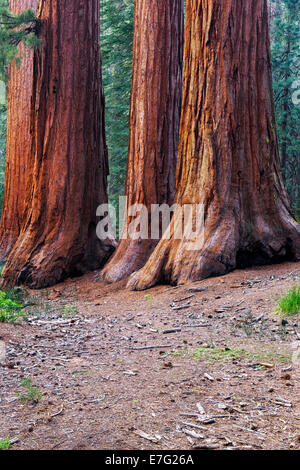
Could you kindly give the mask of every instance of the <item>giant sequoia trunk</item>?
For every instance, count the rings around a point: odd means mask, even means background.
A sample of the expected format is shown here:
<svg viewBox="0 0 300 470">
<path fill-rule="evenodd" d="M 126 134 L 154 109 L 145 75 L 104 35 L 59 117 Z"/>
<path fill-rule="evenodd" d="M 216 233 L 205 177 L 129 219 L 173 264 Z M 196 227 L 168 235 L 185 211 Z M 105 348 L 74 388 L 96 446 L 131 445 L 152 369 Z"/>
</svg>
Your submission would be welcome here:
<svg viewBox="0 0 300 470">
<path fill-rule="evenodd" d="M 2 214 L 0 226 L 0 261 L 5 261 L 13 247 L 19 235 L 24 219 L 24 204 L 26 181 L 30 151 L 30 117 L 33 71 L 33 51 L 25 47 L 21 44 L 19 47 L 22 58 L 22 63 L 18 66 L 14 64 L 10 66 L 8 88 L 7 117 L 6 167 L 5 172 L 5 184 Z M 18 14 L 30 7 L 36 9 L 36 0 L 9 0 L 9 6 L 12 12 Z"/>
<path fill-rule="evenodd" d="M 149 211 L 152 204 L 172 204 L 174 199 L 176 169 L 182 88 L 183 30 L 183 0 L 135 0 L 133 57 L 133 72 L 131 98 L 129 148 L 125 193 L 127 197 L 127 208 L 136 204 L 143 204 Z M 128 228 L 133 220 L 131 216 L 125 214 L 122 237 L 117 250 L 103 272 L 103 277 L 110 282 L 117 281 L 129 275 L 144 265 L 159 239 L 132 239 L 128 234 Z M 151 216 L 149 215 L 149 228 L 151 225 Z"/>
<path fill-rule="evenodd" d="M 51 285 L 69 276 L 102 267 L 112 250 L 111 240 L 101 241 L 96 237 L 96 210 L 98 205 L 107 201 L 106 184 L 108 169 L 104 131 L 99 40 L 99 0 L 41 0 L 40 11 L 42 48 L 36 51 L 34 59 L 34 76 L 31 129 L 32 137 L 30 160 L 30 183 L 27 188 L 26 199 L 27 219 L 3 272 L 4 283 L 23 283 L 35 288 Z"/>
<path fill-rule="evenodd" d="M 187 0 L 185 43 L 185 72 L 176 195 L 177 204 L 202 204 L 204 216 L 204 230 L 197 231 L 193 240 L 175 238 L 174 229 L 179 222 L 176 218 L 170 240 L 161 240 L 145 266 L 129 280 L 129 287 L 144 290 L 158 282 L 180 283 L 189 280 L 199 280 L 211 276 L 224 274 L 237 267 L 300 259 L 300 227 L 292 218 L 280 171 L 273 102 L 268 23 L 267 0 Z"/>
</svg>

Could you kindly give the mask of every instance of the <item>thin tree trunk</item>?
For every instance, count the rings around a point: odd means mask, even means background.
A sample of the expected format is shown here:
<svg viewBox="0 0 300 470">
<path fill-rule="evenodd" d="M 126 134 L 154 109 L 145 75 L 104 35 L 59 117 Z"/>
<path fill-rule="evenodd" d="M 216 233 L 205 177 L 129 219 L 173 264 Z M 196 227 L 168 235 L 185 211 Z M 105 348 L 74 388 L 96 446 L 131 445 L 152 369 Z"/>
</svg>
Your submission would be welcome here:
<svg viewBox="0 0 300 470">
<path fill-rule="evenodd" d="M 295 205 L 296 209 L 296 216 L 299 223 L 300 219 L 300 162 L 298 158 L 297 167 L 296 186 L 295 195 L 296 193 L 296 201 Z"/>
<path fill-rule="evenodd" d="M 33 51 L 25 47 L 21 44 L 19 48 L 22 61 L 19 66 L 12 64 L 9 69 L 7 112 L 6 168 L 5 171 L 5 183 L 2 213 L 0 228 L 0 260 L 5 262 L 18 237 L 24 220 L 24 203 L 26 188 L 26 180 L 30 151 L 30 120 L 33 72 Z M 14 13 L 18 14 L 29 8 L 35 9 L 37 0 L 10 0 L 9 3 L 10 10 Z"/>
<path fill-rule="evenodd" d="M 135 204 L 144 204 L 150 213 L 151 204 L 167 204 L 172 205 L 174 200 L 176 167 L 178 145 L 182 87 L 183 31 L 183 0 L 135 0 L 133 59 L 133 70 L 131 98 L 129 147 L 125 193 L 127 197 L 127 208 Z M 117 281 L 129 275 L 144 265 L 159 240 L 145 239 L 132 240 L 128 235 L 128 229 L 134 218 L 125 215 L 122 238 L 115 253 L 103 271 L 103 278 L 110 282 Z M 151 227 L 151 218 L 149 214 L 148 222 Z"/>
<path fill-rule="evenodd" d="M 282 143 L 281 150 L 281 164 L 283 172 L 283 178 L 285 183 L 287 182 L 288 174 L 288 154 L 287 150 L 288 142 L 288 128 L 289 106 L 289 94 L 290 96 L 289 82 L 288 84 L 290 78 L 289 69 L 287 68 L 284 74 L 283 80 L 284 78 L 285 86 L 283 92 L 283 104 L 282 109 L 283 115 L 282 128 L 282 132 L 284 136 Z M 287 39 L 285 60 L 287 61 L 289 60 L 290 52 L 291 48 L 289 39 Z"/>
<path fill-rule="evenodd" d="M 26 200 L 28 211 L 26 222 L 3 271 L 4 283 L 22 283 L 35 288 L 52 285 L 70 276 L 101 267 L 112 252 L 111 240 L 100 241 L 96 235 L 96 210 L 99 205 L 107 202 L 106 185 L 108 170 L 107 155 L 104 132 L 100 53 L 99 44 L 99 0 L 41 0 L 39 14 L 41 25 L 42 48 L 35 53 L 32 113 L 32 143 L 30 159 L 30 184 L 27 189 Z"/>
<path fill-rule="evenodd" d="M 242 1 L 238 0 L 187 0 L 185 43 L 185 72 L 177 181 L 176 200 L 177 204 L 201 204 L 204 211 L 204 231 L 199 230 L 193 240 L 177 239 L 173 230 L 171 240 L 161 240 L 143 269 L 133 275 L 128 284 L 131 288 L 145 289 L 159 282 L 179 283 L 189 280 L 200 280 L 209 276 L 222 275 L 236 268 L 282 261 L 300 259 L 300 226 L 292 218 L 279 167 L 279 155 L 275 125 L 269 43 L 267 0 Z"/>
</svg>

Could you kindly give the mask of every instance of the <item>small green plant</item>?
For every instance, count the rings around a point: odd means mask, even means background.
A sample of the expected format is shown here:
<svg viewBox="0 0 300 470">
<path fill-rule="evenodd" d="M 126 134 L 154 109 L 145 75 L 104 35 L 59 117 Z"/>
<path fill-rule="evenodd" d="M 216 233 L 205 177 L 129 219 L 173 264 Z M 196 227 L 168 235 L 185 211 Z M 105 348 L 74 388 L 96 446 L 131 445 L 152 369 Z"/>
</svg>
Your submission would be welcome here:
<svg viewBox="0 0 300 470">
<path fill-rule="evenodd" d="M 300 286 L 296 286 L 292 288 L 278 300 L 278 304 L 277 311 L 282 314 L 287 315 L 293 315 L 299 313 L 300 313 Z"/>
<path fill-rule="evenodd" d="M 152 294 L 147 294 L 143 297 L 147 300 L 149 307 L 152 307 L 154 302 L 153 303 L 153 299 L 151 295 Z"/>
<path fill-rule="evenodd" d="M 5 439 L 0 439 L 0 450 L 8 450 L 11 444 L 10 440 L 7 436 Z"/>
<path fill-rule="evenodd" d="M 68 317 L 77 315 L 78 314 L 78 310 L 76 305 L 74 304 L 67 304 L 63 306 L 62 314 Z"/>
<path fill-rule="evenodd" d="M 16 302 L 19 304 L 23 304 L 25 300 L 25 294 L 24 290 L 20 287 L 10 287 L 5 289 L 5 294 L 6 292 L 7 297 Z"/>
<path fill-rule="evenodd" d="M 23 306 L 14 300 L 13 300 L 8 296 L 6 292 L 2 291 L 0 291 L 0 322 L 15 323 L 20 317 L 24 315 L 22 311 Z"/>
<path fill-rule="evenodd" d="M 26 402 L 30 402 L 35 404 L 39 402 L 43 395 L 42 391 L 37 387 L 34 385 L 30 377 L 29 377 L 22 379 L 21 385 L 24 389 L 25 390 L 23 394 L 18 393 L 20 394 L 17 395 L 23 403 Z"/>
</svg>

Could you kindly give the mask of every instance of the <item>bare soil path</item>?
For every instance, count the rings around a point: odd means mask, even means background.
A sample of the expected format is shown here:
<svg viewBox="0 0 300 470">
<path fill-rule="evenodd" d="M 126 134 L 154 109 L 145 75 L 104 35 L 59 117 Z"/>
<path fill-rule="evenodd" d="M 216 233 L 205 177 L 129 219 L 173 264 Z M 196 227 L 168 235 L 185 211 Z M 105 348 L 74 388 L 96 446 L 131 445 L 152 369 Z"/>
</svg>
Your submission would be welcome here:
<svg viewBox="0 0 300 470">
<path fill-rule="evenodd" d="M 300 262 L 236 271 L 228 275 L 178 287 L 160 286 L 145 292 L 131 292 L 123 289 L 121 284 L 108 286 L 98 281 L 98 273 L 91 273 L 79 279 L 70 280 L 47 291 L 31 293 L 34 305 L 27 306 L 28 318 L 19 325 L 0 324 L 0 339 L 6 348 L 6 360 L 0 367 L 0 439 L 8 436 L 16 441 L 12 449 L 190 449 L 197 448 L 226 449 L 300 449 L 300 317 L 289 317 L 286 326 L 274 311 L 277 298 L 291 286 L 300 283 Z M 22 402 L 17 393 L 25 393 L 20 381 L 27 376 L 44 393 L 38 403 Z"/>
</svg>

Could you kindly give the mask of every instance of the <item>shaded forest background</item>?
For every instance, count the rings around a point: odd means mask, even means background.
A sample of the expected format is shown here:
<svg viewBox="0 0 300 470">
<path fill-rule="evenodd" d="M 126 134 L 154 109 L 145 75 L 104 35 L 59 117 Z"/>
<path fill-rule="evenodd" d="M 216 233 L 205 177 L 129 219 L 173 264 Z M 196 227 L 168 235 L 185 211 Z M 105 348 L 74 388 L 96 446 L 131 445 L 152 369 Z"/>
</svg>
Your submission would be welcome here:
<svg viewBox="0 0 300 470">
<path fill-rule="evenodd" d="M 126 170 L 126 165 L 128 145 L 128 125 L 131 77 L 133 28 L 134 0 L 101 0 L 101 44 L 103 68 L 103 80 L 106 103 L 106 128 L 110 167 L 109 188 L 109 198 L 111 203 L 117 207 L 119 195 L 123 195 Z M 276 116 L 283 175 L 286 186 L 296 218 L 300 218 L 300 137 L 299 133 L 300 113 L 299 91 L 300 85 L 300 75 L 299 68 L 300 50 L 299 46 L 300 30 L 299 6 L 295 0 L 270 0 L 271 48 L 272 52 L 273 82 L 276 111 Z M 0 212 L 1 210 L 4 186 L 6 128 L 6 103 L 0 103 Z"/>
</svg>

